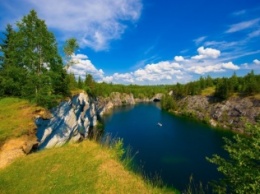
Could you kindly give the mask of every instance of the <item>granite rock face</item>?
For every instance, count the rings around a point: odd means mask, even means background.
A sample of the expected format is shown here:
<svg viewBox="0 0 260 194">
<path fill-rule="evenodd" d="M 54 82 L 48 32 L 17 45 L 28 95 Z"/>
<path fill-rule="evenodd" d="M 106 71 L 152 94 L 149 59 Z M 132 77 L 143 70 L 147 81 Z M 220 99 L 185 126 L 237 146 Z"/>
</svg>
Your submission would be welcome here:
<svg viewBox="0 0 260 194">
<path fill-rule="evenodd" d="M 203 120 L 209 122 L 211 125 L 234 130 L 234 131 L 238 131 L 243 132 L 244 126 L 246 122 L 254 124 L 256 123 L 260 116 L 260 101 L 249 97 L 245 98 L 235 97 L 229 99 L 221 102 L 217 101 L 214 97 L 196 96 L 188 96 L 178 102 L 179 106 L 179 113 L 195 117 L 199 120 Z"/>
<path fill-rule="evenodd" d="M 127 105 L 133 105 L 137 102 L 133 95 L 133 94 L 114 92 L 107 97 L 99 97 L 95 99 L 91 98 L 85 93 L 81 93 L 75 96 L 71 99 L 69 101 L 63 102 L 56 108 L 52 110 L 50 118 L 46 118 L 40 117 L 36 119 L 37 131 L 37 135 L 39 144 L 38 149 L 41 149 L 55 147 L 59 147 L 63 145 L 68 142 L 77 142 L 82 138 L 86 138 L 89 136 L 90 128 L 96 126 L 97 122 L 97 118 L 102 116 L 102 115 L 111 111 L 113 107 Z M 153 98 L 148 101 L 154 101 L 154 99 L 160 100 L 163 94 L 158 94 Z"/>
<path fill-rule="evenodd" d="M 113 92 L 109 95 L 110 96 L 105 98 L 103 97 L 99 97 L 97 100 L 96 104 L 98 112 L 99 115 L 101 116 L 106 113 L 110 112 L 112 108 L 119 106 L 128 105 L 133 105 L 136 103 L 134 98 L 133 94 L 121 93 L 117 92 Z"/>
<path fill-rule="evenodd" d="M 38 118 L 36 121 L 37 127 L 37 133 L 39 144 L 39 149 L 55 147 L 61 146 L 68 142 L 74 142 L 79 141 L 81 137 L 87 137 L 89 132 L 89 128 L 95 126 L 97 122 L 97 113 L 95 103 L 89 98 L 87 94 L 81 93 L 79 95 L 75 96 L 70 100 L 66 102 L 62 102 L 59 106 L 52 111 L 52 117 L 49 119 Z"/>
</svg>

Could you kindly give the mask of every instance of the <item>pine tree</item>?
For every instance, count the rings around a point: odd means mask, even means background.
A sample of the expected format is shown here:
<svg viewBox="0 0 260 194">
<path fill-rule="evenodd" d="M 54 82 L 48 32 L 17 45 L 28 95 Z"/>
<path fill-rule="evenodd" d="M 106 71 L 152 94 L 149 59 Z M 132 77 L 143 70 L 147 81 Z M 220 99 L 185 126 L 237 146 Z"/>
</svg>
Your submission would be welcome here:
<svg viewBox="0 0 260 194">
<path fill-rule="evenodd" d="M 79 46 L 76 39 L 75 38 L 71 38 L 67 40 L 66 40 L 65 44 L 63 48 L 63 50 L 65 54 L 66 60 L 66 64 L 65 69 L 67 69 L 72 65 L 73 65 L 71 60 L 73 53 L 74 55 L 75 50 L 79 48 Z"/>
<path fill-rule="evenodd" d="M 17 65 L 19 60 L 15 57 L 17 50 L 15 38 L 16 37 L 16 33 L 13 29 L 13 28 L 9 23 L 6 28 L 6 32 L 4 32 L 4 38 L 1 42 L 0 47 L 1 47 L 0 70 L 0 86 L 1 90 L 0 92 L 1 96 L 5 95 L 10 96 L 8 95 L 17 96 L 21 96 L 21 89 L 25 83 L 26 77 L 26 70 L 23 68 Z"/>
<path fill-rule="evenodd" d="M 18 94 L 42 104 L 51 99 L 55 98 L 55 95 L 67 95 L 69 92 L 69 86 L 66 72 L 63 68 L 62 60 L 59 54 L 58 55 L 57 44 L 54 35 L 49 31 L 44 21 L 38 18 L 37 13 L 32 9 L 29 14 L 23 17 L 17 24 L 17 29 L 15 32 L 9 24 L 7 27 L 4 40 L 1 45 L 2 57 L 1 61 L 0 84 L 6 90 L 11 91 L 6 95 L 18 95 Z M 13 74 L 12 72 L 17 72 L 17 74 Z"/>
</svg>

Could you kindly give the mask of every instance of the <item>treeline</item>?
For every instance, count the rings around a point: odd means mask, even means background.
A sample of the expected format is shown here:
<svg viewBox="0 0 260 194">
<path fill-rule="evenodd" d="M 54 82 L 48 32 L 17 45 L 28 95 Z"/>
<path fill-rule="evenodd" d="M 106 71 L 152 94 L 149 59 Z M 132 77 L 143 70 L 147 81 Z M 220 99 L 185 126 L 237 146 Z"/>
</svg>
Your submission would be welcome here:
<svg viewBox="0 0 260 194">
<path fill-rule="evenodd" d="M 92 76 L 87 74 L 84 80 L 80 77 L 76 78 L 73 74 L 68 74 L 66 70 L 72 65 L 70 60 L 73 53 L 78 46 L 76 40 L 72 38 L 66 41 L 63 49 L 66 60 L 66 64 L 64 64 L 62 59 L 58 52 L 57 43 L 53 34 L 48 29 L 44 21 L 39 19 L 36 12 L 33 9 L 30 13 L 17 22 L 15 28 L 8 24 L 0 43 L 0 97 L 9 96 L 14 96 L 28 99 L 46 107 L 50 107 L 57 103 L 57 100 L 69 95 L 72 90 L 82 89 L 93 96 L 109 96 L 111 92 L 131 93 L 137 98 L 150 98 L 159 93 L 167 93 L 171 91 L 176 100 L 188 95 L 199 95 L 205 88 L 212 88 L 215 90 L 214 95 L 220 99 L 227 99 L 235 93 L 245 96 L 252 95 L 260 92 L 260 75 L 255 75 L 253 71 L 244 77 L 239 77 L 235 74 L 229 78 L 218 78 L 214 79 L 209 76 L 200 78 L 199 80 L 184 84 L 179 84 L 168 86 L 163 85 L 153 86 L 124 85 L 118 84 L 100 83 L 96 83 Z M 162 104 L 168 107 L 175 106 L 175 102 L 170 102 L 171 98 L 167 98 Z"/>
<path fill-rule="evenodd" d="M 260 75 L 255 75 L 253 70 L 244 77 L 238 77 L 235 72 L 230 78 L 218 78 L 214 79 L 209 76 L 205 77 L 200 77 L 200 79 L 196 81 L 190 82 L 186 84 L 181 84 L 177 83 L 176 85 L 172 86 L 171 90 L 173 91 L 173 95 L 178 99 L 184 97 L 188 95 L 200 95 L 204 89 L 211 87 L 215 88 L 214 96 L 224 100 L 236 93 L 241 96 L 248 96 L 253 95 L 260 92 Z"/>
<path fill-rule="evenodd" d="M 64 70 L 62 59 L 58 53 L 57 44 L 53 33 L 49 32 L 45 23 L 44 20 L 39 19 L 36 12 L 33 9 L 29 14 L 16 23 L 16 27 L 14 29 L 11 25 L 7 25 L 6 30 L 0 44 L 0 96 L 13 96 L 25 98 L 48 107 L 52 106 L 58 98 L 69 95 L 70 90 L 69 87 L 69 78 L 65 69 Z"/>
<path fill-rule="evenodd" d="M 142 99 L 147 98 L 151 98 L 156 94 L 161 93 L 165 93 L 169 90 L 169 86 L 162 85 L 152 86 L 129 85 L 118 84 L 106 83 L 104 82 L 100 83 L 96 83 L 91 74 L 87 74 L 84 80 L 80 77 L 76 80 L 73 74 L 70 74 L 71 80 L 71 85 L 70 87 L 76 90 L 78 89 L 82 89 L 86 91 L 86 92 L 94 97 L 103 96 L 103 97 L 107 97 L 113 92 L 126 93 L 130 94 L 131 92 L 135 98 L 139 98 Z"/>
<path fill-rule="evenodd" d="M 253 70 L 244 77 L 238 77 L 235 72 L 230 78 L 216 78 L 214 79 L 209 76 L 205 77 L 200 77 L 200 79 L 196 81 L 190 82 L 186 84 L 180 84 L 178 83 L 168 88 L 172 92 L 172 96 L 165 96 L 162 100 L 162 108 L 166 110 L 176 110 L 177 106 L 176 102 L 186 96 L 191 95 L 202 95 L 203 90 L 211 88 L 212 93 L 207 94 L 211 96 L 216 97 L 216 100 L 225 100 L 234 95 L 244 97 L 254 95 L 260 92 L 260 75 L 255 75 Z"/>
</svg>

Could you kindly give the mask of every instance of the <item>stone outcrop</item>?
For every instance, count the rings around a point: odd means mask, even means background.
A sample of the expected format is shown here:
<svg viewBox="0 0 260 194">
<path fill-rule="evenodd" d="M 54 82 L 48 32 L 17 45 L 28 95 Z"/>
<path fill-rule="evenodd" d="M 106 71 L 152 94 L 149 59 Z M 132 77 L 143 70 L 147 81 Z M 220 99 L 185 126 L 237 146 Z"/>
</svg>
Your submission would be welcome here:
<svg viewBox="0 0 260 194">
<path fill-rule="evenodd" d="M 150 101 L 152 101 L 156 102 L 161 101 L 161 100 L 164 95 L 165 94 L 159 93 L 155 95 Z"/>
<path fill-rule="evenodd" d="M 179 108 L 178 113 L 194 117 L 200 120 L 205 121 L 215 127 L 217 126 L 230 129 L 237 131 L 243 132 L 243 129 L 246 122 L 252 123 L 254 124 L 260 115 L 260 101 L 249 97 L 245 98 L 235 97 L 229 99 L 225 101 L 219 102 L 214 97 L 196 96 L 187 96 L 178 102 Z"/>
<path fill-rule="evenodd" d="M 52 110 L 52 117 L 49 119 L 38 118 L 36 121 L 37 128 L 37 135 L 39 142 L 39 149 L 55 147 L 58 147 L 68 142 L 74 142 L 79 141 L 81 137 L 87 137 L 89 132 L 90 127 L 96 126 L 97 120 L 97 113 L 95 103 L 89 98 L 87 94 L 81 93 L 79 95 L 75 96 L 70 100 L 66 102 L 62 102 L 58 107 Z"/>
<path fill-rule="evenodd" d="M 68 142 L 77 142 L 82 138 L 86 138 L 89 136 L 90 128 L 94 127 L 97 123 L 97 118 L 102 115 L 111 111 L 113 107 L 127 105 L 134 105 L 136 102 L 133 95 L 124 93 L 112 92 L 109 97 L 99 97 L 95 99 L 90 98 L 87 94 L 81 93 L 75 96 L 67 102 L 63 102 L 56 108 L 52 110 L 50 118 L 46 118 L 40 117 L 36 119 L 37 131 L 37 135 L 39 143 L 38 149 L 56 147 L 61 146 Z M 154 99 L 160 100 L 162 96 L 160 93 L 153 98 L 147 101 L 154 101 Z"/>
<path fill-rule="evenodd" d="M 111 111 L 113 107 L 127 105 L 133 105 L 136 103 L 134 98 L 132 94 L 121 93 L 117 92 L 112 92 L 109 97 L 103 98 L 105 97 L 100 97 L 98 98 L 96 103 L 97 105 L 98 114 L 101 116 L 105 113 L 107 113 Z"/>
</svg>

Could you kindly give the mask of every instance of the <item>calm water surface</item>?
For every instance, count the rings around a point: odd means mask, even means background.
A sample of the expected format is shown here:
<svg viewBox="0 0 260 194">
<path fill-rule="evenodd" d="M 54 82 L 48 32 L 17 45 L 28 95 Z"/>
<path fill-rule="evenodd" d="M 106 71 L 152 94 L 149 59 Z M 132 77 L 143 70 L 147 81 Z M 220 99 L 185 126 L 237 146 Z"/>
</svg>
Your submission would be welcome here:
<svg viewBox="0 0 260 194">
<path fill-rule="evenodd" d="M 123 138 L 125 147 L 131 146 L 133 153 L 138 152 L 134 162 L 139 166 L 141 166 L 145 174 L 153 176 L 158 173 L 165 184 L 172 186 L 180 190 L 185 189 L 189 182 L 189 178 L 192 174 L 196 181 L 206 183 L 211 180 L 220 178 L 215 166 L 206 161 L 205 157 L 216 153 L 221 155 L 225 154 L 222 148 L 223 144 L 222 136 L 230 136 L 230 133 L 213 129 L 208 126 L 186 118 L 182 118 L 174 116 L 160 109 L 159 104 L 151 103 L 143 103 L 137 105 L 117 108 L 112 114 L 103 118 L 105 126 L 105 133 L 111 134 L 114 137 L 118 137 Z M 158 126 L 158 122 L 162 124 L 162 126 Z"/>
</svg>

